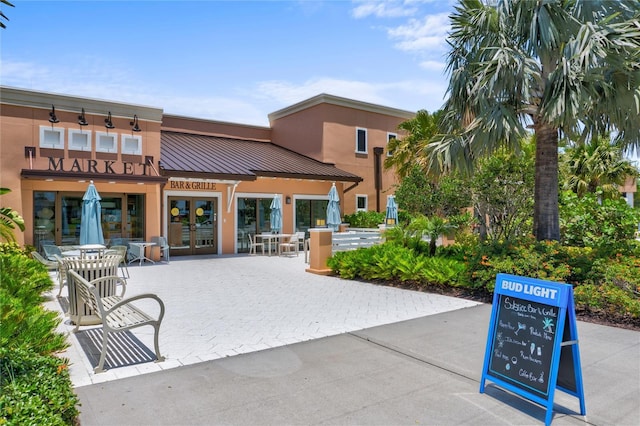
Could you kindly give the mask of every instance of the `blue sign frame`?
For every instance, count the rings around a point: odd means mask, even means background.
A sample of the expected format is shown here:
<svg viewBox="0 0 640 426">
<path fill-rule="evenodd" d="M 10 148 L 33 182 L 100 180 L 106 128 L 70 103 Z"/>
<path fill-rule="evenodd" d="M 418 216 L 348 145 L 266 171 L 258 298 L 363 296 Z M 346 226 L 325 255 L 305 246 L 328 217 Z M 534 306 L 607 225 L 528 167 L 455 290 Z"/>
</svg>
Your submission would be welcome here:
<svg viewBox="0 0 640 426">
<path fill-rule="evenodd" d="M 558 389 L 579 399 L 581 416 L 586 414 L 579 350 L 573 291 L 572 285 L 507 274 L 497 274 L 480 388 L 480 393 L 484 393 L 485 383 L 488 380 L 505 389 L 546 407 L 545 425 L 549 425 L 553 417 L 554 390 Z"/>
</svg>

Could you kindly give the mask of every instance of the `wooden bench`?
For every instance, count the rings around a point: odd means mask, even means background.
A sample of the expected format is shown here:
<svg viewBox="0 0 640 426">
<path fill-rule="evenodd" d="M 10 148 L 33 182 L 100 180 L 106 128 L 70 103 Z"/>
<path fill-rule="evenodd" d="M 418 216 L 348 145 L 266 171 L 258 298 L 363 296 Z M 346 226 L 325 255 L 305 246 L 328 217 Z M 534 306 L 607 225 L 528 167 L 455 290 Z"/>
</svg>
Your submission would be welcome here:
<svg viewBox="0 0 640 426">
<path fill-rule="evenodd" d="M 153 294 L 143 294 L 125 299 L 121 296 L 100 297 L 96 286 L 106 280 L 121 280 L 122 285 L 126 285 L 125 281 L 116 275 L 99 278 L 89 282 L 75 271 L 70 269 L 67 276 L 74 282 L 78 296 L 83 302 L 91 307 L 93 312 L 102 320 L 103 339 L 99 365 L 93 369 L 96 374 L 104 371 L 104 364 L 110 334 L 148 325 L 154 327 L 154 343 L 157 362 L 164 361 L 164 357 L 160 356 L 159 345 L 159 330 L 164 314 L 164 304 L 160 298 Z M 132 301 L 147 299 L 155 300 L 158 304 L 159 312 L 156 318 L 146 313 L 131 303 Z M 82 321 L 78 321 L 73 332 L 77 332 Z"/>
</svg>

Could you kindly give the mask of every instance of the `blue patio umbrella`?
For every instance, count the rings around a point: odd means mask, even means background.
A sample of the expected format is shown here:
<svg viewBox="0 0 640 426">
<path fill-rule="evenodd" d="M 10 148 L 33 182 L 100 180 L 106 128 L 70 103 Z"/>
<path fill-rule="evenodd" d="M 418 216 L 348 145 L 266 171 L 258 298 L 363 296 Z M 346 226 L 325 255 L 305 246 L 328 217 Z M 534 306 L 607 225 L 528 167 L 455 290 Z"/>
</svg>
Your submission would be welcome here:
<svg viewBox="0 0 640 426">
<path fill-rule="evenodd" d="M 271 211 L 270 212 L 270 216 L 271 232 L 279 232 L 282 227 L 282 209 L 281 204 L 280 197 L 276 194 L 273 199 L 270 206 Z"/>
<path fill-rule="evenodd" d="M 327 206 L 326 215 L 326 224 L 328 228 L 332 228 L 335 232 L 338 230 L 341 223 L 340 208 L 340 202 L 337 190 L 334 183 L 331 188 L 329 192 L 329 201 Z"/>
<path fill-rule="evenodd" d="M 395 201 L 395 197 L 393 195 L 389 195 L 387 198 L 386 214 L 385 223 L 392 226 L 398 224 L 398 210 L 397 205 Z"/>
<path fill-rule="evenodd" d="M 91 244 L 104 244 L 104 240 L 101 223 L 101 198 L 92 180 L 91 181 L 86 192 L 83 197 L 83 202 L 81 215 L 80 234 L 80 245 Z"/>
</svg>

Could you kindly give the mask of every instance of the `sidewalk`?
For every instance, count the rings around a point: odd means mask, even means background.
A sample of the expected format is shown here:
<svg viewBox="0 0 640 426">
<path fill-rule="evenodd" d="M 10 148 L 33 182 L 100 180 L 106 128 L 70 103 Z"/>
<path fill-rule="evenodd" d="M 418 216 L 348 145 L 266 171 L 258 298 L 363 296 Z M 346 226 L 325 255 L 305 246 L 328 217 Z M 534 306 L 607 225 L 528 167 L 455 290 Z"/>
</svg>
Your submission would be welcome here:
<svg viewBox="0 0 640 426">
<path fill-rule="evenodd" d="M 544 409 L 489 384 L 484 395 L 478 392 L 484 353 L 486 334 L 491 308 L 488 304 L 266 350 L 76 389 L 82 403 L 80 420 L 83 425 L 285 425 L 425 425 L 535 425 L 544 424 Z M 586 417 L 578 416 L 578 400 L 561 392 L 556 393 L 553 425 L 636 425 L 640 416 L 640 336 L 638 332 L 579 322 L 578 326 L 587 413 Z"/>
</svg>

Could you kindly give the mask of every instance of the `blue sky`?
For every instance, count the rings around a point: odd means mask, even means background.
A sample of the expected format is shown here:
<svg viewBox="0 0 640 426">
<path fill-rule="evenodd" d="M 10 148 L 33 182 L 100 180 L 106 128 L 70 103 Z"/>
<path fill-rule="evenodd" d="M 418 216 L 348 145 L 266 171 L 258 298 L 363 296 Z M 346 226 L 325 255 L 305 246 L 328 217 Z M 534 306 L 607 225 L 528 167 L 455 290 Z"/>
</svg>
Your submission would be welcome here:
<svg viewBox="0 0 640 426">
<path fill-rule="evenodd" d="M 268 126 L 268 114 L 321 93 L 325 93 L 411 111 L 422 109 L 434 111 L 442 105 L 448 81 L 444 66 L 447 50 L 445 39 L 454 2 L 449 0 L 342 1 L 12 1 L 14 8 L 2 6 L 1 10 L 9 19 L 6 29 L 1 31 L 0 85 L 159 107 L 167 113 L 231 122 Z"/>
</svg>

